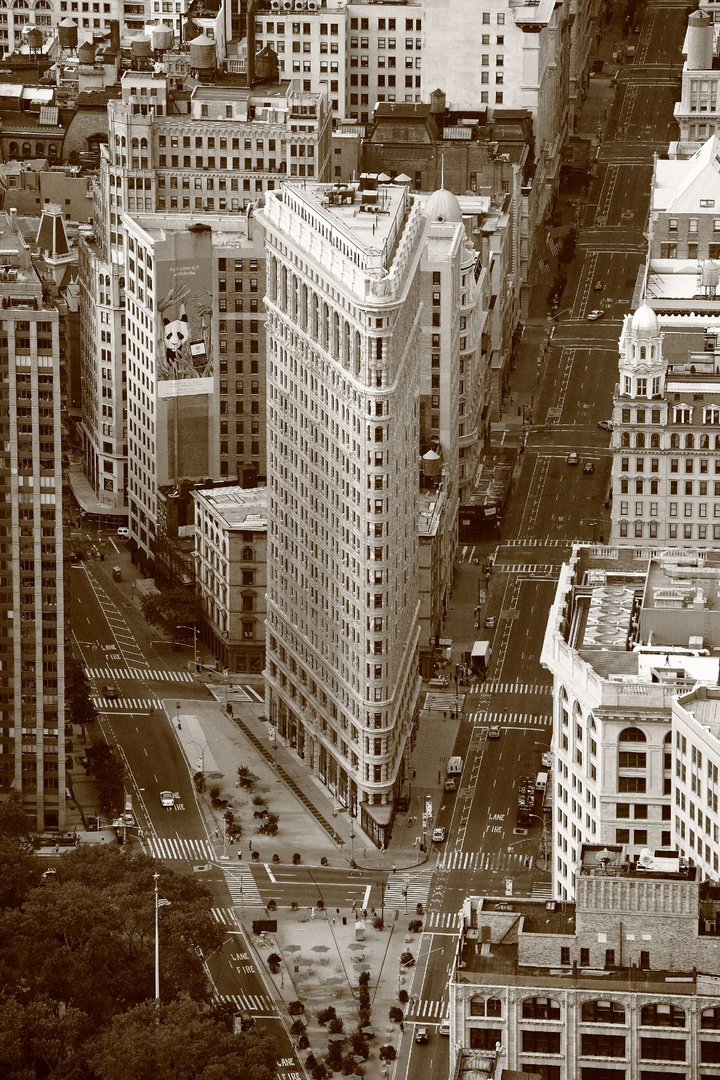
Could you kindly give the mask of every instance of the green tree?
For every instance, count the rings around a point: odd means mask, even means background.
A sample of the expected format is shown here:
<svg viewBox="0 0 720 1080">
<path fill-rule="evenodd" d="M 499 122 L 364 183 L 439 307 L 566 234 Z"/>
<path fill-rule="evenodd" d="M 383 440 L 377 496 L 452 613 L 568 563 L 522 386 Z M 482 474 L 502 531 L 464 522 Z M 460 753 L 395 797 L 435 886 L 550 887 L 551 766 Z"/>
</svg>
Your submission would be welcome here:
<svg viewBox="0 0 720 1080">
<path fill-rule="evenodd" d="M 90 771 L 96 781 L 101 807 L 106 812 L 119 808 L 122 803 L 124 770 L 122 765 L 116 758 L 112 747 L 103 742 L 97 742 L 89 746 L 86 753 Z"/>
<path fill-rule="evenodd" d="M 85 1071 L 82 1067 L 82 1049 L 84 1044 L 94 1033 L 90 1019 L 77 1009 L 59 1008 L 58 1004 L 45 997 L 22 1002 L 11 996 L 0 1000 L 0 1075 L 19 1079 L 51 1076 L 59 1077 L 85 1077 Z"/>
<path fill-rule="evenodd" d="M 0 838 L 0 909 L 21 907 L 32 890 L 38 886 L 42 876 L 42 869 L 36 857 L 30 854 L 15 840 Z"/>
<path fill-rule="evenodd" d="M 20 849 L 29 853 L 34 851 L 34 842 L 35 834 L 31 826 L 30 820 L 23 809 L 21 795 L 16 791 L 12 791 L 8 797 L 0 802 L 0 838 L 13 841 Z"/>
<path fill-rule="evenodd" d="M 262 1029 L 235 1035 L 203 1013 L 196 1003 L 184 1000 L 164 1005 L 158 1010 L 152 1002 L 147 1002 L 114 1019 L 110 1028 L 98 1038 L 90 1054 L 90 1062 L 98 1080 L 274 1080 L 277 1059 L 272 1040 Z"/>
<path fill-rule="evenodd" d="M 175 633 L 179 628 L 197 623 L 200 617 L 200 609 L 198 601 L 193 592 L 184 587 L 179 587 L 169 590 L 164 590 L 146 595 L 141 602 L 141 610 L 144 618 L 151 624 L 160 626 L 164 631 Z"/>
<path fill-rule="evenodd" d="M 97 712 L 91 698 L 91 688 L 84 667 L 76 658 L 71 658 L 66 668 L 66 712 L 74 723 L 87 724 L 94 722 L 97 718 Z"/>
</svg>

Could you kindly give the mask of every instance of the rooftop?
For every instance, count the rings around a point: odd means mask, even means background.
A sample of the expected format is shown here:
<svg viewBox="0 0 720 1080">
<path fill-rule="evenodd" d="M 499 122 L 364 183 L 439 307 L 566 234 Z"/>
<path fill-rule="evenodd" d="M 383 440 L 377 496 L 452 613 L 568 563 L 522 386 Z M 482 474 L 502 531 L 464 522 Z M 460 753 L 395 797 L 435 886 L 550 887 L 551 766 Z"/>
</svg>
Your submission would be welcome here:
<svg viewBox="0 0 720 1080">
<path fill-rule="evenodd" d="M 243 530 L 251 529 L 257 531 L 265 529 L 267 525 L 267 487 L 245 489 L 237 485 L 193 489 L 193 495 L 198 502 L 203 501 L 207 504 L 207 508 L 223 519 L 227 528 Z"/>
</svg>

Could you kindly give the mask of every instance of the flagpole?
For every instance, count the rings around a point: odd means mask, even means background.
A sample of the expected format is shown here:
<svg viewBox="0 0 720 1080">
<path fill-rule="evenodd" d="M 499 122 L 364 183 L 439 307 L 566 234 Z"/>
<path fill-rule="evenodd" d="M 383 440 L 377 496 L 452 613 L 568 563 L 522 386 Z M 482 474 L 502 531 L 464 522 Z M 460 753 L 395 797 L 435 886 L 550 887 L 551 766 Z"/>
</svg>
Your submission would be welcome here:
<svg viewBox="0 0 720 1080">
<path fill-rule="evenodd" d="M 155 906 L 155 992 L 156 1008 L 159 1008 L 160 1002 L 159 958 L 159 918 L 158 914 L 159 908 L 158 901 L 159 897 L 158 886 L 158 881 L 159 875 L 157 872 L 153 875 L 155 882 L 154 894 Z"/>
</svg>

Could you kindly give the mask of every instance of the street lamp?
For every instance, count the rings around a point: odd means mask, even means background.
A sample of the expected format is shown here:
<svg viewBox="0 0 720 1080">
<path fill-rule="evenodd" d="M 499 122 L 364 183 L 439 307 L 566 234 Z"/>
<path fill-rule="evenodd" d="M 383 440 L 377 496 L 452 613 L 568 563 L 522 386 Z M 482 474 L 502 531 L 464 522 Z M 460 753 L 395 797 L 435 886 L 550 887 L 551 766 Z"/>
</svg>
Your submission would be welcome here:
<svg viewBox="0 0 720 1080">
<path fill-rule="evenodd" d="M 195 623 L 192 627 L 187 625 L 182 624 L 178 624 L 177 628 L 180 629 L 182 628 L 190 630 L 193 632 L 193 649 L 194 663 L 197 668 L 197 626 Z"/>
</svg>

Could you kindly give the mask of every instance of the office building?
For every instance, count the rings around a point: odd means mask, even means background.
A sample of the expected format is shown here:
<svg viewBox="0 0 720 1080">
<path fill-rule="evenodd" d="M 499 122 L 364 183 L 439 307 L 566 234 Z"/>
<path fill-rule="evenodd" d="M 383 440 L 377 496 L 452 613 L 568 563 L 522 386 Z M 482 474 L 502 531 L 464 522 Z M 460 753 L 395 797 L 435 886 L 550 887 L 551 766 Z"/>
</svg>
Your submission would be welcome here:
<svg viewBox="0 0 720 1080">
<path fill-rule="evenodd" d="M 579 855 L 577 899 L 573 905 L 503 897 L 468 897 L 461 911 L 457 953 L 449 983 L 451 1061 L 461 1054 L 481 1058 L 495 1050 L 509 1076 L 516 1070 L 548 1080 L 716 1080 L 720 1073 L 720 1009 L 718 1005 L 717 955 L 720 942 L 716 912 L 720 894 L 716 884 L 700 882 L 698 872 L 673 850 L 646 852 L 639 865 L 628 859 L 621 845 L 583 845 Z"/>
<path fill-rule="evenodd" d="M 244 489 L 234 484 L 218 484 L 207 488 L 195 488 L 192 493 L 195 506 L 195 548 L 197 592 L 202 612 L 202 636 L 229 675 L 235 673 L 261 674 L 265 665 L 265 628 L 267 573 L 267 488 Z"/>
<path fill-rule="evenodd" d="M 448 384 L 459 377 L 460 302 L 466 246 L 456 199 L 447 192 L 425 201 L 411 196 L 406 186 L 363 176 L 361 182 L 333 186 L 288 184 L 268 197 L 261 215 L 268 242 L 268 554 L 267 713 L 279 732 L 381 846 L 392 832 L 394 798 L 404 780 L 406 746 L 414 724 L 418 691 L 419 530 L 418 463 L 424 402 L 429 404 L 427 429 L 448 465 L 445 497 L 451 506 L 457 501 L 457 400 L 442 400 L 443 367 L 447 364 Z M 435 408 L 431 393 L 432 368 L 424 373 L 423 334 L 437 335 L 441 391 Z M 454 535 L 453 513 L 445 517 Z M 432 301 L 423 312 L 422 295 Z"/>
<path fill-rule="evenodd" d="M 633 861 L 646 849 L 668 848 L 680 842 L 673 823 L 673 757 L 672 710 L 676 696 L 690 692 L 696 683 L 718 685 L 716 610 L 720 610 L 716 552 L 709 560 L 676 551 L 649 562 L 643 548 L 575 548 L 571 561 L 563 567 L 549 619 L 541 660 L 553 676 L 553 733 L 554 769 L 552 853 L 553 897 L 563 901 L 575 898 L 581 844 L 622 844 Z"/>
<path fill-rule="evenodd" d="M 685 57 L 682 73 L 680 101 L 676 103 L 674 113 L 679 129 L 679 138 L 673 149 L 677 157 L 687 157 L 697 151 L 708 138 L 717 132 L 718 111 L 717 92 L 720 73 L 715 62 L 717 49 L 717 30 L 714 18 L 714 4 L 701 4 L 700 9 L 689 14 L 686 36 L 682 50 Z"/>
<path fill-rule="evenodd" d="M 66 805 L 64 686 L 65 633 L 62 498 L 61 418 L 63 391 L 60 358 L 60 322 L 57 306 L 49 299 L 13 217 L 7 216 L 0 239 L 0 362 L 2 369 L 0 423 L 2 438 L 0 481 L 4 493 L 0 513 L 0 564 L 3 587 L 0 596 L 0 629 L 2 664 L 0 687 L 0 793 L 19 792 L 32 826 L 39 831 L 62 829 L 65 825 Z"/>
<path fill-rule="evenodd" d="M 645 303 L 631 316 L 625 316 L 620 342 L 619 379 L 614 392 L 613 422 L 612 513 L 611 544 L 634 546 L 644 542 L 688 548 L 703 547 L 720 538 L 720 376 L 717 316 L 697 314 L 659 316 Z"/>
</svg>

